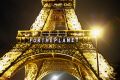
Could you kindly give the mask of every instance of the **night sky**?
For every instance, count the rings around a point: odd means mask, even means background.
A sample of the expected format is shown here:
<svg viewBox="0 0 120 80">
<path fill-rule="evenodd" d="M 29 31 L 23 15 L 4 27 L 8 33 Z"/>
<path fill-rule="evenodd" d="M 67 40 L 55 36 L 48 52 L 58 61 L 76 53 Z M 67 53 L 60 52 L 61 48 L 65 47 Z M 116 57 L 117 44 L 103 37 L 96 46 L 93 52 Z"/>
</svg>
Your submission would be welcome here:
<svg viewBox="0 0 120 80">
<path fill-rule="evenodd" d="M 120 5 L 119 0 L 77 0 L 76 9 L 76 13 L 81 24 L 83 29 L 90 29 L 92 26 L 97 25 L 104 29 L 104 34 L 100 40 L 99 38 L 98 45 L 99 51 L 107 60 L 112 66 L 114 66 L 116 71 L 120 73 L 120 51 L 119 53 L 120 47 Z M 41 0 L 1 0 L 0 5 L 0 54 L 1 56 L 6 52 L 13 47 L 16 41 L 16 37 L 17 33 L 18 30 L 22 30 L 29 29 L 32 24 L 39 13 L 42 7 L 41 6 Z M 119 73 L 117 76 L 118 77 Z"/>
</svg>

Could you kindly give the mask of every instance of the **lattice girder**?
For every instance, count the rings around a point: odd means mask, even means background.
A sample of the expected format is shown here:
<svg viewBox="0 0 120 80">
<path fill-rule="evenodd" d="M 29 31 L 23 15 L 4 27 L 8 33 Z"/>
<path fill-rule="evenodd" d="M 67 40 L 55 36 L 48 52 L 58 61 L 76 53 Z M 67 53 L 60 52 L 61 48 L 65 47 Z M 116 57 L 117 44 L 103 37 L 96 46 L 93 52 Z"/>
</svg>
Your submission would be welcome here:
<svg viewBox="0 0 120 80">
<path fill-rule="evenodd" d="M 32 62 L 37 61 L 43 59 L 43 60 L 46 59 L 51 59 L 49 60 L 57 59 L 57 58 L 61 60 L 66 60 L 71 62 L 71 60 L 75 63 L 77 64 L 75 65 L 79 65 L 79 68 L 82 68 L 83 72 L 86 71 L 87 68 L 86 76 L 85 75 L 84 79 L 85 77 L 90 75 L 89 73 L 91 73 L 91 79 L 92 77 L 94 80 L 95 76 L 93 73 L 94 72 L 90 72 L 92 71 L 90 70 L 88 65 L 88 67 L 86 66 L 82 66 L 85 65 L 85 62 L 81 62 L 77 59 L 71 56 L 71 57 L 68 55 L 64 55 L 63 53 L 63 55 L 60 53 L 54 53 L 54 55 L 52 51 L 51 55 L 49 52 L 49 54 L 47 53 L 43 53 L 34 55 L 24 56 L 24 58 L 19 61 L 16 61 L 15 65 L 14 65 L 3 74 L 3 76 L 8 77 L 14 76 L 12 75 L 15 74 L 16 70 L 17 70 L 21 67 L 20 66 L 26 65 L 25 64 L 30 62 L 30 64 L 32 60 Z M 48 68 L 48 73 L 49 71 L 49 70 L 51 71 L 55 71 L 51 69 L 49 69 Z M 28 77 L 30 77 L 30 75 L 32 75 L 32 74 L 27 74 L 29 75 Z M 59 70 L 57 68 L 56 66 L 56 70 Z M 70 74 L 74 74 L 76 73 L 72 73 Z M 93 78 L 92 76 L 93 74 L 94 76 Z M 41 74 L 43 74 L 42 71 Z M 33 78 L 35 76 L 34 74 Z M 35 69 L 37 68 L 36 66 Z M 62 71 L 62 68 L 61 69 Z M 89 70 L 91 71 L 88 71 Z"/>
<path fill-rule="evenodd" d="M 18 31 L 17 40 L 17 44 L 7 53 L 2 57 L 0 59 L 0 76 L 2 80 L 10 78 L 19 70 L 22 68 L 20 67 L 25 67 L 25 80 L 41 80 L 44 76 L 48 74 L 52 71 L 65 71 L 71 74 L 79 79 L 86 80 L 97 80 L 101 79 L 105 80 L 114 79 L 113 76 L 114 76 L 113 69 L 106 61 L 98 51 L 97 51 L 92 42 L 93 39 L 90 34 L 91 30 L 82 30 L 81 27 L 74 10 L 75 6 L 75 1 L 77 0 L 41 0 L 42 2 L 43 7 L 35 21 L 32 25 L 30 29 L 31 30 L 24 30 Z M 98 65 L 100 69 L 100 76 L 98 76 L 97 69 L 97 58 L 96 54 L 98 53 L 99 63 Z M 62 28 L 64 29 L 59 29 Z"/>
<path fill-rule="evenodd" d="M 2 73 L 4 77 L 9 77 L 13 76 L 14 72 L 16 72 L 16 70 L 18 70 L 20 66 L 25 65 L 27 63 L 31 62 L 31 60 L 36 61 L 40 59 L 47 58 L 47 59 L 54 58 L 61 58 L 61 60 L 64 59 L 69 60 L 69 56 L 71 60 L 69 61 L 74 60 L 72 61 L 76 60 L 80 62 L 80 64 L 85 65 L 84 67 L 87 69 L 89 68 L 90 72 L 89 70 L 88 73 L 87 73 L 83 71 L 84 73 L 82 74 L 86 74 L 86 76 L 84 75 L 81 76 L 85 76 L 81 78 L 87 78 L 87 76 L 90 76 L 89 73 L 92 75 L 96 76 L 96 78 L 98 77 L 97 74 L 97 68 L 96 64 L 97 66 L 96 57 L 96 51 L 93 45 L 92 46 L 92 42 L 91 37 L 90 39 L 87 31 L 87 35 L 83 30 L 84 36 L 84 37 L 82 36 L 83 34 L 79 35 L 79 40 L 77 44 L 76 43 L 68 44 L 62 44 L 58 43 L 52 44 L 53 43 L 40 44 L 34 43 L 30 44 L 27 42 L 28 43 L 22 42 L 22 43 L 18 44 L 16 44 L 16 45 L 11 51 L 15 52 L 20 51 L 25 53 L 20 53 L 23 54 L 19 57 L 15 59 L 14 64 L 13 64 L 9 66 L 7 71 Z M 103 73 L 99 75 L 104 79 L 106 79 L 106 77 L 107 76 L 112 77 L 112 74 L 111 76 L 113 69 L 113 68 L 109 66 L 102 56 L 100 54 L 99 57 L 100 64 L 99 63 L 100 68 L 103 68 L 100 71 Z M 22 31 L 22 35 L 18 34 L 18 37 L 24 37 L 25 35 L 26 33 L 23 32 Z M 72 35 L 72 36 L 76 35 L 73 31 L 71 31 L 72 33 L 68 36 Z M 82 65 L 76 64 L 79 65 L 79 68 L 83 68 L 80 66 Z M 103 65 L 100 65 L 102 64 L 106 65 L 104 68 Z M 30 35 L 29 30 L 27 33 L 29 33 Z M 20 45 L 21 44 L 22 44 L 21 47 L 20 46 Z M 58 35 L 61 36 L 61 35 L 62 34 Z M 29 34 L 28 38 L 30 36 Z M 91 72 L 91 70 L 93 72 L 91 73 Z M 35 76 L 32 77 L 35 78 Z M 79 32 L 81 32 L 80 30 Z M 68 35 L 68 33 L 66 34 Z M 74 33 L 74 35 L 72 34 Z M 66 36 L 65 34 L 64 36 Z M 26 38 L 22 38 L 24 39 Z M 25 46 L 23 45 L 27 45 Z M 28 72 L 27 74 L 29 74 Z M 105 76 L 103 75 L 107 75 Z M 86 37 L 85 35 L 86 34 Z"/>
<path fill-rule="evenodd" d="M 8 68 L 9 70 L 9 66 L 10 68 L 13 64 L 22 54 L 30 45 L 31 44 L 25 43 L 26 44 L 22 43 L 21 44 L 17 44 L 12 48 L 14 49 L 12 49 L 2 57 L 0 59 L 0 75 L 2 75 Z"/>
</svg>

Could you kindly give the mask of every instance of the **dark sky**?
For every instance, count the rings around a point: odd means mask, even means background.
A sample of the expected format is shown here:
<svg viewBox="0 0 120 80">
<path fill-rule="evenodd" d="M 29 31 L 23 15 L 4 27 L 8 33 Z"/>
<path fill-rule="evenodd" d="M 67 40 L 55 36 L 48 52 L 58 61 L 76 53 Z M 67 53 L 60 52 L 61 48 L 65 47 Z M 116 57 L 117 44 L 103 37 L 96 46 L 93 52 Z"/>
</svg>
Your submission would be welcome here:
<svg viewBox="0 0 120 80">
<path fill-rule="evenodd" d="M 80 21 L 83 28 L 84 29 L 88 29 L 94 25 L 97 25 L 101 26 L 104 30 L 104 34 L 102 38 L 98 41 L 98 45 L 99 51 L 107 60 L 111 65 L 113 65 L 117 66 L 117 70 L 120 63 L 120 51 L 119 53 L 120 47 L 120 9 L 120 5 L 119 0 L 77 0 L 76 10 L 75 10 L 79 20 Z M 0 5 L 0 54 L 1 56 L 10 49 L 14 46 L 16 39 L 17 31 L 20 30 L 29 29 L 32 24 L 37 16 L 42 7 L 41 6 L 41 0 L 1 0 Z"/>
</svg>

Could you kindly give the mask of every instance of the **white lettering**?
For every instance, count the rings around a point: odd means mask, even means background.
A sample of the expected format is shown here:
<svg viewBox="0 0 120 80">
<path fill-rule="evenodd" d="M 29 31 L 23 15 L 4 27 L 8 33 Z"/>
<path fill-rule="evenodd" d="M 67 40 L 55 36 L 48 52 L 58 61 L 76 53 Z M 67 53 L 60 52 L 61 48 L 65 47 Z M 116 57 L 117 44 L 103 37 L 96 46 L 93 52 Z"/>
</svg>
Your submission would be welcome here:
<svg viewBox="0 0 120 80">
<path fill-rule="evenodd" d="M 49 41 L 48 37 L 47 39 L 46 37 L 45 43 L 48 43 Z"/>
<path fill-rule="evenodd" d="M 79 38 L 78 37 L 75 38 L 76 40 L 77 43 L 79 40 Z"/>
<path fill-rule="evenodd" d="M 31 43 L 70 43 L 79 42 L 79 37 L 62 37 L 64 38 L 60 37 L 41 37 L 43 38 L 39 37 L 37 38 L 30 38 L 29 41 Z"/>
<path fill-rule="evenodd" d="M 53 40 L 55 44 L 55 41 L 56 43 L 58 39 L 57 38 L 56 36 Z"/>
<path fill-rule="evenodd" d="M 33 39 L 31 37 L 30 39 L 30 43 L 31 43 Z"/>
<path fill-rule="evenodd" d="M 64 44 L 66 41 L 64 37 L 62 41 Z"/>
<path fill-rule="evenodd" d="M 70 43 L 70 39 L 71 38 L 67 37 L 67 42 Z"/>
<path fill-rule="evenodd" d="M 34 37 L 33 42 L 36 43 L 36 39 Z"/>
<path fill-rule="evenodd" d="M 41 41 L 39 37 L 37 41 L 37 42 L 41 43 L 39 42 Z"/>
<path fill-rule="evenodd" d="M 74 38 L 72 36 L 71 41 L 72 42 L 74 42 Z"/>
</svg>

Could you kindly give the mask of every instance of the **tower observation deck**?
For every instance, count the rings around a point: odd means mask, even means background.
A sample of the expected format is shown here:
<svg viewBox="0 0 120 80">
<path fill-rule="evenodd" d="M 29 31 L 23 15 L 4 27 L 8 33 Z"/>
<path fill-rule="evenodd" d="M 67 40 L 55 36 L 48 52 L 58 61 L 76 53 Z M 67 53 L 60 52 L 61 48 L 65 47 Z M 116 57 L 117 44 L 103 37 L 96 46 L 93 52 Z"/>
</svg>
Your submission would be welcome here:
<svg viewBox="0 0 120 80">
<path fill-rule="evenodd" d="M 114 74 L 113 69 L 103 57 L 96 49 L 92 42 L 94 39 L 91 35 L 91 30 L 84 30 L 82 29 L 74 10 L 76 4 L 76 0 L 41 0 L 43 8 L 41 10 L 35 21 L 32 25 L 29 30 L 19 30 L 16 38 L 17 42 L 15 46 L 8 52 L 2 57 L 0 59 L 0 80 L 8 80 L 16 74 L 21 68 L 25 68 L 25 80 L 41 80 L 48 74 L 55 71 L 64 71 L 72 75 L 78 79 L 79 80 L 114 80 Z M 99 66 L 99 71 L 98 69 Z"/>
</svg>

